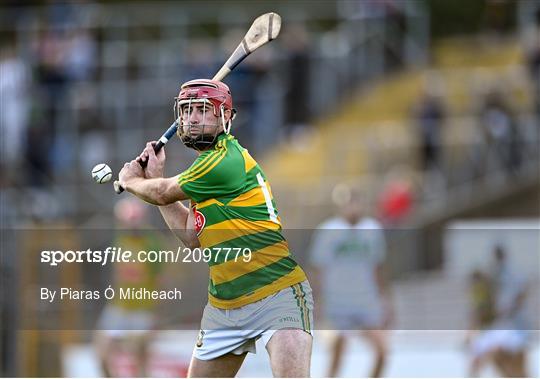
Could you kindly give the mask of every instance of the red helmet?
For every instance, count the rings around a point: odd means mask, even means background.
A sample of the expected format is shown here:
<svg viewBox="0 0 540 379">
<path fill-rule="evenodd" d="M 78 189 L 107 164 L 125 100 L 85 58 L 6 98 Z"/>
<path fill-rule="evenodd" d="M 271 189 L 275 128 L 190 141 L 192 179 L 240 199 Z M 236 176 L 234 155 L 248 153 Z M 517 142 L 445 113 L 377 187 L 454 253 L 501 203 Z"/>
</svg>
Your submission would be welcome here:
<svg viewBox="0 0 540 379">
<path fill-rule="evenodd" d="M 183 103 L 186 101 L 198 99 L 208 99 L 213 105 L 215 117 L 221 117 L 220 108 L 223 104 L 224 109 L 233 109 L 232 96 L 229 88 L 225 83 L 208 79 L 195 79 L 182 84 L 180 92 L 176 99 L 178 103 Z"/>
</svg>

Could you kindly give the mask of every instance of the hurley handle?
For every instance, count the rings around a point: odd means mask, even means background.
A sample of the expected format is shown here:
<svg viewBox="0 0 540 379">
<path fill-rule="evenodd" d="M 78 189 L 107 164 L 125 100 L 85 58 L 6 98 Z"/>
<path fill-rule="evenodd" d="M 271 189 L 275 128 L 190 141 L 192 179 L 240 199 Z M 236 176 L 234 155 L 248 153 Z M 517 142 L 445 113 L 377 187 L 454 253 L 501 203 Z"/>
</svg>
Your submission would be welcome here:
<svg viewBox="0 0 540 379">
<path fill-rule="evenodd" d="M 161 149 L 170 139 L 177 131 L 178 127 L 178 123 L 179 122 L 175 121 L 160 138 L 154 146 L 154 150 L 156 155 Z M 122 193 L 124 190 L 117 179 L 113 184 L 115 192 L 118 194 Z M 142 168 L 146 168 L 148 161 L 138 161 Z"/>
</svg>

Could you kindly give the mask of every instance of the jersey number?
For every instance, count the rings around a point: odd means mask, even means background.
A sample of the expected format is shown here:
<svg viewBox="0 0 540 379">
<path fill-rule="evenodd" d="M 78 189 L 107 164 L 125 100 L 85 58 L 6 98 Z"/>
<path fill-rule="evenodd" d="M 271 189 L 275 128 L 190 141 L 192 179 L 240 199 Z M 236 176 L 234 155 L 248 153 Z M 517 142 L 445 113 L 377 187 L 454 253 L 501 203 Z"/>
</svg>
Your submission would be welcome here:
<svg viewBox="0 0 540 379">
<path fill-rule="evenodd" d="M 274 206 L 273 206 L 269 191 L 267 185 L 262 176 L 259 172 L 256 177 L 258 182 L 261 187 L 265 200 L 270 219 L 272 222 L 279 223 L 277 219 L 277 218 Z"/>
</svg>

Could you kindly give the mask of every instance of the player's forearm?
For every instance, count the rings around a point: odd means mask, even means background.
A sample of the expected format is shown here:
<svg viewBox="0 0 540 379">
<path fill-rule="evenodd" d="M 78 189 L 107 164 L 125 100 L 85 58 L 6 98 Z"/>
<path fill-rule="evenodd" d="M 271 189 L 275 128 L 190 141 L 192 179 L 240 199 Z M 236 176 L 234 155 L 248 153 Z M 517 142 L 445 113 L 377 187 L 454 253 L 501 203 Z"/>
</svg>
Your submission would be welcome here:
<svg viewBox="0 0 540 379">
<path fill-rule="evenodd" d="M 162 190 L 162 178 L 149 179 L 143 178 L 132 178 L 124 183 L 124 188 L 139 198 L 151 204 L 156 205 L 164 205 L 161 198 L 160 193 Z"/>
<path fill-rule="evenodd" d="M 175 191 L 175 183 L 171 182 L 171 178 L 153 178 L 149 179 L 145 178 L 132 178 L 126 182 L 124 187 L 125 189 L 141 199 L 151 204 L 155 205 L 162 206 L 174 203 L 176 201 L 185 199 L 180 196 L 179 190 Z"/>
<path fill-rule="evenodd" d="M 199 247 L 200 244 L 195 230 L 193 221 L 190 217 L 190 209 L 178 201 L 178 202 L 163 206 L 159 206 L 160 212 L 171 231 L 183 242 L 186 247 L 192 248 Z"/>
</svg>

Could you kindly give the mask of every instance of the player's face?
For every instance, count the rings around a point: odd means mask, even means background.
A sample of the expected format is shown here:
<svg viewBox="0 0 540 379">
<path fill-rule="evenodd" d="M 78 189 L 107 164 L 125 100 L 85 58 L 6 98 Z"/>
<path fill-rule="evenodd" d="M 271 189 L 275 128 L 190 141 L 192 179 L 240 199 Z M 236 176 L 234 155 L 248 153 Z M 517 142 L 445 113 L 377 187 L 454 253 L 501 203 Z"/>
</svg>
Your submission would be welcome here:
<svg viewBox="0 0 540 379">
<path fill-rule="evenodd" d="M 182 140 L 185 145 L 199 151 L 202 151 L 212 147 L 215 142 L 218 135 L 225 130 L 225 126 L 229 121 L 232 113 L 230 109 L 223 109 L 222 105 L 217 116 L 215 112 L 214 104 L 209 99 L 202 99 L 180 100 L 176 98 L 174 108 L 176 120 L 180 123 L 177 133 L 178 137 Z"/>
<path fill-rule="evenodd" d="M 213 107 L 210 103 L 195 103 L 187 104 L 182 107 L 181 121 L 185 132 L 191 136 L 196 137 L 202 134 L 215 134 L 216 130 L 220 127 L 220 119 L 214 115 Z"/>
</svg>

